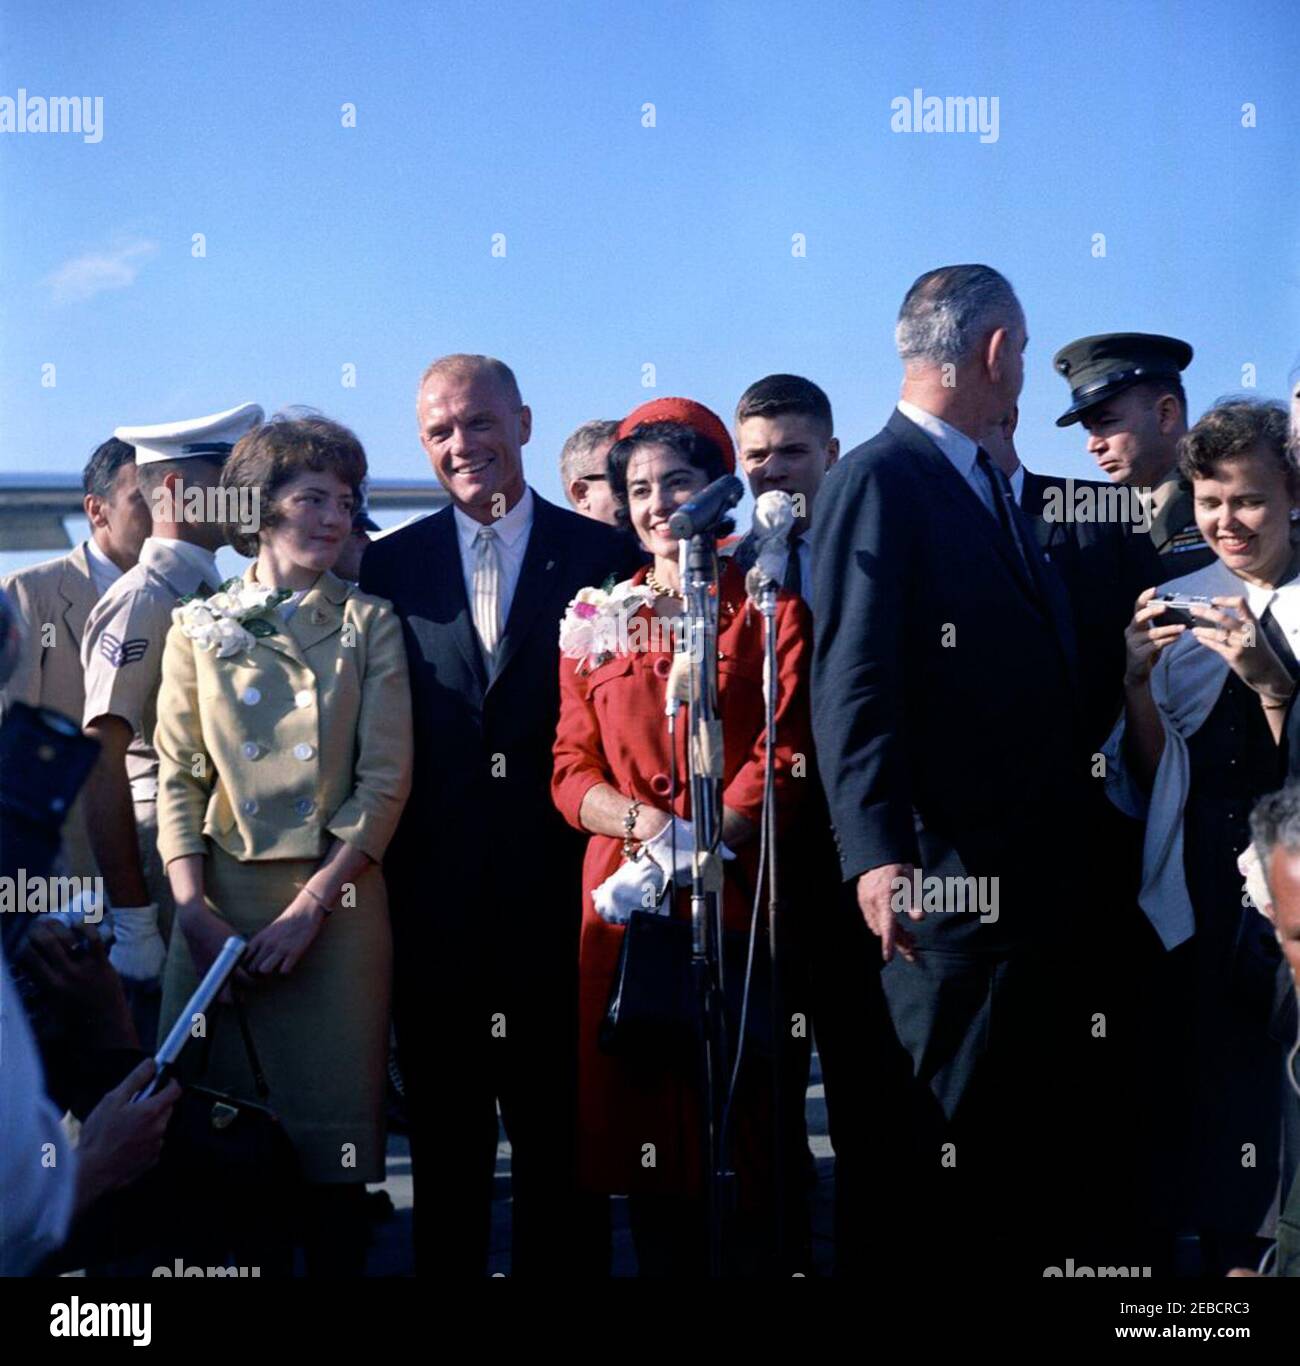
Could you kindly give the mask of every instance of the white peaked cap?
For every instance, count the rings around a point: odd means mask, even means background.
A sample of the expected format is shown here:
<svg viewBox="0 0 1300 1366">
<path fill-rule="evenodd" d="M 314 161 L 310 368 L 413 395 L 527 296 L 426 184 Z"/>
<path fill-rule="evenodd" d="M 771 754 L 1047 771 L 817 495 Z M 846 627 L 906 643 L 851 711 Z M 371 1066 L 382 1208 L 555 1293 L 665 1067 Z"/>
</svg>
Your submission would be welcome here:
<svg viewBox="0 0 1300 1366">
<path fill-rule="evenodd" d="M 113 436 L 135 448 L 137 465 L 163 461 L 180 460 L 197 456 L 226 456 L 239 439 L 263 420 L 264 412 L 259 404 L 247 403 L 216 414 L 177 422 L 116 428 Z"/>
</svg>

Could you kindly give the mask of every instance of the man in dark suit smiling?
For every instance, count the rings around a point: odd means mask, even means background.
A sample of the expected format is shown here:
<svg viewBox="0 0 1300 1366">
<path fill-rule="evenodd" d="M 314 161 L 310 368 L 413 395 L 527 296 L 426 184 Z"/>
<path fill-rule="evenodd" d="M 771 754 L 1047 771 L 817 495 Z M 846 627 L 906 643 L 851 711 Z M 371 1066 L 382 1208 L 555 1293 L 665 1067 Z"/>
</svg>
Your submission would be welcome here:
<svg viewBox="0 0 1300 1366">
<path fill-rule="evenodd" d="M 413 697 L 415 760 L 413 792 L 386 862 L 396 953 L 395 1016 L 411 1105 L 413 1149 L 419 1180 L 415 1219 L 418 1273 L 458 1276 L 485 1274 L 499 1102 L 512 1145 L 513 1267 L 516 1274 L 573 1274 L 565 1239 L 573 1234 L 573 1119 L 581 845 L 551 802 L 552 749 L 558 716 L 558 628 L 566 606 L 579 588 L 631 573 L 636 552 L 617 531 L 547 503 L 526 485 L 521 459 L 532 421 L 509 366 L 487 356 L 449 355 L 429 365 L 417 396 L 420 439 L 452 506 L 372 544 L 363 561 L 361 588 L 390 600 L 403 621 Z"/>
</svg>

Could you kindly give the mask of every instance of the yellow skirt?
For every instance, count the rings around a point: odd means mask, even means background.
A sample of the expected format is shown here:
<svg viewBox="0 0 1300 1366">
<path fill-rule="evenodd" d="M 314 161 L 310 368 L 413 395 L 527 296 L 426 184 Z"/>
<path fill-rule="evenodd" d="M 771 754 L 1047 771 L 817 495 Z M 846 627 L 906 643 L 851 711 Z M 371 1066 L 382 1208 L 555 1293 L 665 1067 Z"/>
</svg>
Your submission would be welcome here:
<svg viewBox="0 0 1300 1366">
<path fill-rule="evenodd" d="M 277 1114 L 299 1155 L 305 1180 L 322 1183 L 375 1182 L 385 1179 L 384 1124 L 392 951 L 385 886 L 379 867 L 372 866 L 356 880 L 356 906 L 338 908 L 326 921 L 292 975 L 259 984 L 241 993 L 256 1051 L 270 1091 L 269 1107 Z M 204 867 L 207 904 L 237 933 L 249 938 L 280 915 L 320 863 L 312 860 L 239 861 L 209 841 Z M 232 1009 L 218 1006 L 209 1017 L 210 1054 L 207 1069 L 201 1073 L 203 1049 L 198 1039 L 186 1046 L 179 1071 L 180 1079 L 258 1102 L 246 1050 Z M 179 928 L 171 937 L 163 982 L 160 1039 L 179 1015 L 199 981 L 186 940 Z"/>
</svg>

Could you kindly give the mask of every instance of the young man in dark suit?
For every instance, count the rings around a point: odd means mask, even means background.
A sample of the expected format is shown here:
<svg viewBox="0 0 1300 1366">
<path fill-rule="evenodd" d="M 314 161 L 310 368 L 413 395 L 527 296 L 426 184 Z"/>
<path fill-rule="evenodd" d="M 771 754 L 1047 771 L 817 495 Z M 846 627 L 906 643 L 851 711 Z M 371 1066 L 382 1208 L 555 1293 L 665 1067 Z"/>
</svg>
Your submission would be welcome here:
<svg viewBox="0 0 1300 1366">
<path fill-rule="evenodd" d="M 1043 1271 L 1043 1235 L 1062 1226 L 1059 1202 L 1048 1218 L 1041 1205 L 1045 1187 L 1069 1190 L 1069 1140 L 1058 1047 L 1071 1028 L 1084 1028 L 1055 989 L 1054 966 L 1068 938 L 1082 874 L 1074 840 L 1086 778 L 1079 765 L 1081 724 L 1074 634 L 1064 589 L 983 444 L 984 435 L 1008 417 L 1021 390 L 1027 327 L 1009 282 L 986 266 L 952 266 L 929 272 L 912 285 L 900 311 L 896 342 L 906 369 L 900 402 L 882 432 L 837 463 L 819 492 L 814 530 L 814 732 L 844 879 L 854 883 L 860 910 L 882 947 L 884 991 L 895 1031 L 914 1064 L 913 1113 L 880 1113 L 895 1156 L 881 1180 L 904 1186 L 915 1213 L 907 1255 L 934 1255 L 937 1238 L 946 1264 Z"/>
<path fill-rule="evenodd" d="M 581 844 L 551 801 L 552 750 L 559 709 L 558 623 L 578 588 L 632 573 L 636 553 L 619 532 L 544 501 L 525 482 L 521 452 L 531 433 L 531 414 L 507 365 L 486 356 L 450 355 L 433 362 L 423 377 L 417 403 L 421 441 L 452 505 L 369 546 L 362 565 L 361 587 L 391 601 L 403 622 L 412 686 L 415 739 L 414 786 L 386 863 L 396 953 L 395 1018 L 411 1108 L 413 1148 L 420 1181 L 416 1220 L 419 1273 L 482 1276 L 486 1266 L 497 1137 L 497 1101 L 512 1145 L 513 1269 L 517 1275 L 574 1274 L 576 1230 L 573 1142 Z"/>
</svg>

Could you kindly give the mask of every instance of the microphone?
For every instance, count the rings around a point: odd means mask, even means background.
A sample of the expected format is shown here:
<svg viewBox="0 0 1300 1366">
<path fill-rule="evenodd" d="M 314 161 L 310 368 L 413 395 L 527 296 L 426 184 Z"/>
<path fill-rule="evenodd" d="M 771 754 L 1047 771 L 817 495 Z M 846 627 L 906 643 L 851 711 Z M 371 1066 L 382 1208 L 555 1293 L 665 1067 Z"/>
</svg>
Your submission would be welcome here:
<svg viewBox="0 0 1300 1366">
<path fill-rule="evenodd" d="M 739 502 L 745 488 L 738 477 L 728 474 L 710 484 L 694 498 L 681 506 L 669 519 L 669 531 L 674 537 L 683 540 L 705 533 L 715 527 L 729 509 Z"/>
<path fill-rule="evenodd" d="M 788 552 L 788 538 L 794 523 L 793 502 L 790 494 L 779 490 L 768 490 L 756 500 L 751 534 L 756 544 L 755 562 L 746 575 L 746 594 L 757 606 L 764 587 L 778 582 L 778 573 Z"/>
</svg>

